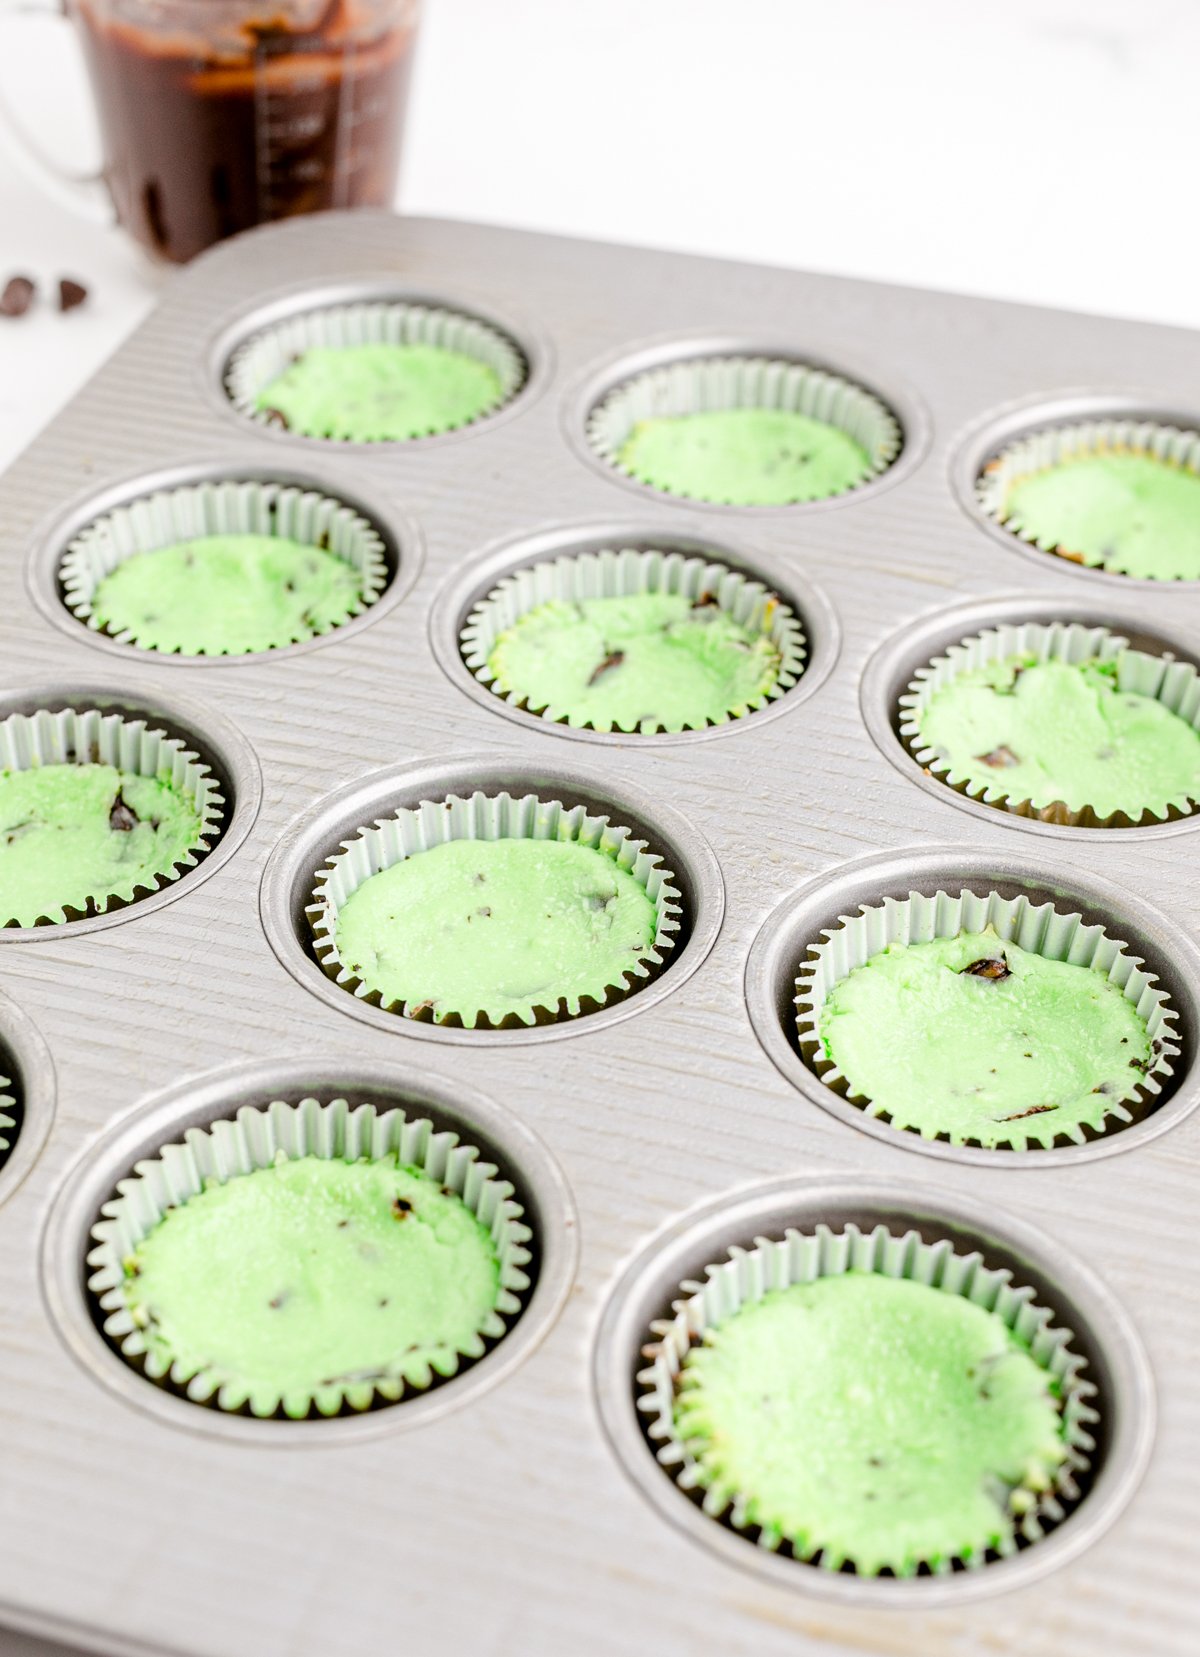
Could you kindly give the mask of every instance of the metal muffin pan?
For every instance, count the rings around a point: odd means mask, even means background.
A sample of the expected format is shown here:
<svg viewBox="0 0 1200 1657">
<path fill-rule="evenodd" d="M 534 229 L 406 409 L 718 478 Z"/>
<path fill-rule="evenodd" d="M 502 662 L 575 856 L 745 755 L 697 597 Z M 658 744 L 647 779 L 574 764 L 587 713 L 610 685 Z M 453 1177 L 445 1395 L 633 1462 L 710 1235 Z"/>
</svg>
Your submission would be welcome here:
<svg viewBox="0 0 1200 1657">
<path fill-rule="evenodd" d="M 105 694 L 190 732 L 232 784 L 233 818 L 207 858 L 163 892 L 93 921 L 0 934 L 0 1045 L 20 1075 L 25 1125 L 0 1179 L 0 1391 L 10 1428 L 0 1549 L 0 1619 L 105 1652 L 322 1654 L 388 1639 L 516 1653 L 755 1652 L 975 1657 L 991 1648 L 1067 1657 L 1110 1651 L 1190 1652 L 1200 1596 L 1186 1561 L 1200 1414 L 1195 1378 L 1200 1285 L 1193 1222 L 1200 969 L 1193 940 L 1200 897 L 1184 821 L 1148 831 L 1063 831 L 978 807 L 924 778 L 895 735 L 895 697 L 929 655 L 1003 615 L 1096 621 L 1184 656 L 1200 633 L 1200 593 L 1076 569 L 964 517 L 961 481 L 997 422 L 1040 420 L 1062 385 L 1084 386 L 1068 415 L 1124 396 L 1147 410 L 1187 409 L 1200 368 L 1200 339 L 1171 330 L 479 227 L 366 213 L 292 221 L 215 250 L 174 280 L 160 308 L 0 482 L 0 632 L 4 707 L 95 696 L 104 651 Z M 1105 1407 L 1101 1464 L 1087 1498 L 1052 1535 L 1006 1562 L 943 1579 L 871 1582 L 768 1556 L 697 1510 L 657 1466 L 632 1409 L 638 1343 L 685 1275 L 752 1231 L 886 1211 L 1010 1256 L 1087 1344 Z M 292 1423 L 224 1417 L 147 1383 L 104 1342 L 85 1295 L 83 1251 L 99 1205 L 132 1162 L 195 1121 L 302 1092 L 426 1100 L 518 1169 L 544 1234 L 537 1290 L 523 1317 L 484 1359 L 425 1396 L 354 1419 Z M 1146 954 L 1178 1009 L 1183 1051 L 1173 1089 L 1140 1124 L 1063 1152 L 959 1152 L 865 1119 L 806 1068 L 782 1019 L 809 938 L 856 903 L 961 877 L 1060 894 Z M 445 1031 L 368 1007 L 323 975 L 301 924 L 315 871 L 343 837 L 411 798 L 512 786 L 599 805 L 659 849 L 683 886 L 687 931 L 659 976 L 608 1010 L 528 1031 Z M 680 739 L 573 732 L 511 709 L 470 677 L 457 654 L 457 629 L 475 596 L 517 563 L 609 541 L 704 550 L 771 583 L 803 616 L 811 654 L 797 686 L 757 715 Z M 393 549 L 394 581 L 370 612 L 317 641 L 257 658 L 178 660 L 117 645 L 74 621 L 56 590 L 57 561 L 71 533 L 115 499 L 216 473 L 307 481 L 365 512 Z M 886 473 L 830 503 L 742 511 L 657 496 L 597 461 L 584 436 L 589 409 L 614 383 L 658 362 L 725 350 L 789 357 L 857 379 L 897 413 L 905 445 Z M 221 389 L 229 354 L 254 329 L 300 308 L 389 295 L 458 307 L 501 327 L 522 349 L 529 377 L 510 404 L 465 430 L 404 445 L 328 444 L 246 424 Z"/>
</svg>

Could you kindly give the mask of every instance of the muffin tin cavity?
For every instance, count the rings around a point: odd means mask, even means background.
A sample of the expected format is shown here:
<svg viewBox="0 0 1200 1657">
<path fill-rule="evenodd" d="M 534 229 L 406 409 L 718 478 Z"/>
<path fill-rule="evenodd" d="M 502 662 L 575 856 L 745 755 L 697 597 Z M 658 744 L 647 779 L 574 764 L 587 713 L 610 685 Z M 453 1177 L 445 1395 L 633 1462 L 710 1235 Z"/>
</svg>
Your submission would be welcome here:
<svg viewBox="0 0 1200 1657">
<path fill-rule="evenodd" d="M 1100 832 L 1125 840 L 1160 837 L 1189 831 L 1196 820 L 1197 802 L 1183 792 L 1159 813 L 1147 809 L 1134 821 L 1122 810 L 1100 816 L 1090 807 L 1070 811 L 1060 800 L 1040 808 L 1004 792 L 1004 765 L 997 766 L 995 783 L 987 787 L 947 774 L 947 766 L 919 740 L 915 719 L 925 697 L 963 668 L 1025 652 L 1043 659 L 1077 661 L 1093 656 L 1111 660 L 1127 650 L 1134 653 L 1120 670 L 1119 685 L 1154 697 L 1193 728 L 1200 730 L 1200 685 L 1194 637 L 1158 614 L 1092 599 L 1039 593 L 966 604 L 939 612 L 887 639 L 869 660 L 861 685 L 862 716 L 878 748 L 905 776 L 935 798 L 985 820 L 1054 839 L 1094 838 Z"/>
<path fill-rule="evenodd" d="M 226 406 L 261 430 L 287 439 L 355 447 L 429 442 L 467 433 L 505 412 L 530 385 L 536 360 L 534 350 L 509 326 L 439 297 L 399 293 L 393 284 L 368 280 L 319 291 L 308 288 L 261 307 L 224 332 L 215 346 L 214 367 Z M 414 347 L 421 351 L 453 353 L 460 384 L 453 406 L 443 401 L 448 389 L 443 379 L 408 387 L 414 397 L 400 429 L 385 429 L 396 412 L 393 407 L 383 425 L 374 424 L 369 406 L 374 368 L 361 353 L 390 347 Z M 360 361 L 349 394 L 360 401 L 353 407 L 339 405 L 336 387 L 324 393 L 333 400 L 299 424 L 267 400 L 303 357 L 314 350 L 341 375 L 353 358 Z M 326 353 L 346 353 L 340 362 Z"/>
<path fill-rule="evenodd" d="M 293 825 L 275 849 L 265 868 L 260 900 L 264 925 L 275 952 L 294 977 L 330 1005 L 383 1028 L 428 1039 L 465 1043 L 548 1040 L 613 1022 L 657 1002 L 699 965 L 717 936 L 723 907 L 723 889 L 714 855 L 696 830 L 673 812 L 622 789 L 610 789 L 575 771 L 483 756 L 465 756 L 445 764 L 425 763 L 378 772 L 338 791 Z M 365 879 L 419 850 L 451 840 L 502 839 L 570 840 L 602 848 L 644 888 L 658 913 L 654 950 L 621 989 L 596 1004 L 585 998 L 576 1008 L 532 1009 L 528 1023 L 507 1018 L 499 1028 L 482 1021 L 465 1029 L 466 1018 L 448 1013 L 438 1022 L 436 1005 L 385 1007 L 339 960 L 335 935 L 336 915 Z"/>
<path fill-rule="evenodd" d="M 997 542 L 1036 560 L 1041 567 L 1073 571 L 1094 582 L 1161 592 L 1164 582 L 1182 581 L 1189 590 L 1200 575 L 1180 573 L 1184 564 L 1191 571 L 1200 539 L 1200 411 L 1162 405 L 1150 397 L 1081 393 L 1009 406 L 969 430 L 951 464 L 951 484 L 963 510 Z M 1195 508 L 1184 509 L 1190 553 L 1179 552 L 1181 497 L 1167 510 L 1176 551 L 1167 557 L 1160 548 L 1156 562 L 1165 561 L 1163 574 L 1138 573 L 1143 560 L 1117 544 L 1105 545 L 1103 535 L 1094 547 L 1071 547 L 1039 526 L 1044 505 L 1034 523 L 1009 509 L 1011 492 L 1027 480 L 1065 462 L 1130 456 L 1166 463 L 1178 475 L 1173 493 L 1188 474 L 1196 479 Z M 1099 523 L 1113 523 L 1114 499 L 1098 513 Z M 1125 480 L 1132 490 L 1147 480 Z M 1144 502 L 1140 529 L 1146 528 Z M 1132 570 L 1120 567 L 1132 559 Z"/>
<path fill-rule="evenodd" d="M 1008 856 L 947 847 L 862 858 L 811 882 L 780 904 L 754 940 L 746 966 L 746 994 L 751 1020 L 768 1057 L 805 1098 L 847 1123 L 895 1146 L 935 1157 L 1001 1168 L 1033 1169 L 1100 1158 L 1142 1146 L 1183 1120 L 1200 1100 L 1195 1060 L 1200 1014 L 1200 957 L 1191 941 L 1157 912 L 1102 881 Z M 1151 1059 L 1136 1096 L 1107 1113 L 1100 1133 L 1081 1126 L 1072 1137 L 1013 1126 L 1010 1144 L 951 1143 L 947 1134 L 926 1138 L 872 1113 L 866 1100 L 853 1098 L 843 1077 L 827 1062 L 814 1037 L 814 1022 L 830 984 L 896 937 L 923 937 L 977 930 L 989 923 L 1027 949 L 1079 965 L 1095 964 L 1137 1009 L 1151 1039 Z"/>
<path fill-rule="evenodd" d="M 55 1095 L 54 1072 L 47 1046 L 29 1016 L 6 996 L 0 993 L 0 1203 L 7 1199 L 22 1181 L 39 1154 L 47 1136 L 53 1116 Z"/>
<path fill-rule="evenodd" d="M 372 624 L 405 595 L 419 569 L 420 545 L 416 528 L 403 517 L 359 501 L 357 491 L 317 475 L 237 464 L 186 465 L 126 478 L 80 500 L 38 537 L 30 567 L 30 586 L 42 612 L 67 632 L 113 654 L 170 665 L 251 664 L 328 646 Z M 187 602 L 187 585 L 198 558 L 217 559 L 207 578 L 229 584 L 231 606 Z M 232 609 L 232 599 L 249 586 L 262 600 L 243 611 Z M 172 568 L 154 575 L 151 558 L 171 548 Z M 164 608 L 150 602 L 146 589 L 166 578 Z M 141 585 L 115 592 L 110 584 L 140 571 Z M 271 562 L 267 541 L 287 543 Z M 180 582 L 183 591 L 173 600 L 170 582 Z M 245 550 L 245 537 L 254 537 L 254 550 Z M 305 564 L 308 548 L 317 568 Z"/>
<path fill-rule="evenodd" d="M 610 1445 L 638 1489 L 666 1520 L 731 1564 L 752 1571 L 771 1583 L 849 1605 L 916 1611 L 950 1605 L 1036 1580 L 1072 1559 L 1108 1528 L 1136 1488 L 1151 1449 L 1155 1403 L 1148 1363 L 1127 1316 L 1104 1284 L 1039 1232 L 964 1198 L 889 1181 L 782 1179 L 725 1194 L 679 1220 L 645 1246 L 620 1278 L 602 1316 L 594 1362 L 596 1399 Z M 1036 1361 L 1060 1379 L 1068 1456 L 1058 1483 L 1018 1525 L 1012 1551 L 1002 1558 L 990 1553 L 970 1566 L 954 1560 L 909 1577 L 868 1576 L 795 1557 L 776 1535 L 754 1529 L 736 1506 L 703 1495 L 685 1447 L 670 1432 L 671 1405 L 681 1356 L 707 1325 L 772 1287 L 841 1274 L 848 1269 L 911 1278 L 969 1298 L 1000 1316 L 1029 1343 Z"/>
<path fill-rule="evenodd" d="M 793 707 L 823 682 L 837 653 L 837 624 L 831 608 L 821 593 L 789 574 L 778 576 L 760 560 L 717 543 L 674 533 L 660 534 L 645 525 L 596 524 L 558 527 L 504 542 L 446 585 L 438 596 L 431 620 L 432 647 L 447 676 L 479 704 L 533 730 L 601 744 L 685 743 L 739 730 Z M 780 655 L 778 680 L 737 715 L 683 729 L 648 720 L 634 730 L 597 729 L 550 707 L 535 709 L 515 692 L 501 691 L 487 661 L 496 638 L 534 608 L 554 601 L 567 607 L 590 598 L 617 598 L 645 592 L 678 594 L 765 634 Z"/>
<path fill-rule="evenodd" d="M 261 779 L 255 754 L 238 730 L 217 714 L 170 697 L 145 701 L 110 689 L 56 687 L 48 690 L 15 692 L 0 699 L 0 772 L 24 773 L 49 765 L 104 764 L 140 778 L 165 780 L 200 825 L 167 869 L 129 878 L 121 886 L 76 908 L 67 900 L 51 903 L 37 918 L 0 926 L 0 942 L 42 940 L 70 931 L 89 931 L 116 924 L 163 905 L 208 877 L 230 857 L 252 825 L 261 797 Z M 139 818 L 117 791 L 109 821 L 113 830 L 136 828 Z"/>
<path fill-rule="evenodd" d="M 912 464 L 927 434 L 914 405 L 898 413 L 898 399 L 880 396 L 859 381 L 815 362 L 802 353 L 746 339 L 710 338 L 664 343 L 610 364 L 587 384 L 578 416 L 580 450 L 595 466 L 646 494 L 685 500 L 692 506 L 729 511 L 778 510 L 829 505 L 862 494 L 895 469 L 901 457 Z M 764 432 L 693 431 L 700 455 L 680 464 L 690 478 L 660 470 L 664 463 L 632 449 L 669 429 L 657 423 L 691 416 L 748 418 L 752 412 L 796 424 Z M 758 457 L 760 444 L 780 444 L 778 454 L 756 458 L 754 475 L 719 476 L 703 458 L 704 444 L 723 449 L 727 441 L 749 441 Z"/>
<path fill-rule="evenodd" d="M 174 1088 L 139 1108 L 69 1172 L 55 1200 L 43 1244 L 43 1275 L 49 1303 L 67 1347 L 98 1381 L 163 1420 L 235 1439 L 297 1443 L 356 1438 L 376 1431 L 424 1423 L 482 1393 L 515 1368 L 544 1336 L 569 1290 L 576 1259 L 576 1222 L 571 1198 L 557 1166 L 539 1140 L 509 1114 L 470 1089 L 383 1065 L 299 1059 L 233 1066 Z M 198 1193 L 202 1179 L 223 1183 L 273 1164 L 280 1154 L 338 1160 L 377 1159 L 394 1153 L 459 1195 L 490 1232 L 499 1257 L 500 1299 L 476 1349 L 440 1374 L 344 1377 L 317 1394 L 306 1411 L 301 1400 L 249 1399 L 211 1375 L 163 1373 L 126 1308 L 121 1288 L 131 1251 L 168 1209 Z"/>
</svg>

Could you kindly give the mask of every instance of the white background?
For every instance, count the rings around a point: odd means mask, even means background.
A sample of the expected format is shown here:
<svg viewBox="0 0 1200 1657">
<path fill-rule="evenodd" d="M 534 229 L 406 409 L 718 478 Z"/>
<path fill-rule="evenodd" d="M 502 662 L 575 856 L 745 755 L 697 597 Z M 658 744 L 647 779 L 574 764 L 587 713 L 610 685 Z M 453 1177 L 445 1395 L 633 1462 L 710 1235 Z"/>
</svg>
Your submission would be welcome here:
<svg viewBox="0 0 1200 1657">
<path fill-rule="evenodd" d="M 1199 0 L 672 0 L 427 0 L 400 201 L 406 209 L 795 265 L 1200 327 L 1196 88 L 1200 51 Z M 79 275 L 93 290 L 86 311 L 0 320 L 0 465 L 6 464 L 150 307 L 168 274 L 149 265 L 118 232 L 85 225 L 45 197 L 0 154 L 0 277 L 22 270 L 52 286 L 60 273 Z M 56 152 L 86 161 L 94 141 L 70 31 L 62 22 L 0 15 L 0 78 Z"/>
</svg>

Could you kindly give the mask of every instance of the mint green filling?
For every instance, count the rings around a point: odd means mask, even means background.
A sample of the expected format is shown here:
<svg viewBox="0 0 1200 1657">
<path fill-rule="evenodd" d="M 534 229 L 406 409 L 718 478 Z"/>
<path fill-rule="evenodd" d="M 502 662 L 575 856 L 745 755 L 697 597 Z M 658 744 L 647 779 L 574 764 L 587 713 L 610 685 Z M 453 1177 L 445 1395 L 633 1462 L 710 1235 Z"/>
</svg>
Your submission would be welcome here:
<svg viewBox="0 0 1200 1657">
<path fill-rule="evenodd" d="M 176 790 L 168 777 L 146 778 L 102 764 L 56 764 L 0 774 L 0 924 L 34 925 L 40 920 L 62 921 L 66 909 L 84 913 L 90 904 L 103 911 L 110 897 L 132 898 L 136 891 L 156 888 L 159 876 L 170 876 L 200 845 L 203 821 L 193 801 Z"/>
<path fill-rule="evenodd" d="M 288 429 L 304 435 L 350 441 L 408 440 L 447 431 L 469 424 L 499 405 L 505 395 L 498 373 L 487 364 L 461 352 L 425 344 L 376 343 L 339 347 L 312 347 L 258 393 L 255 408 L 283 420 Z"/>
<path fill-rule="evenodd" d="M 1143 453 L 1114 452 L 1070 458 L 1017 482 L 1007 493 L 1001 521 L 1044 549 L 1089 566 L 1152 580 L 1200 580 L 1200 474 Z"/>
<path fill-rule="evenodd" d="M 1164 818 L 1172 806 L 1185 811 L 1200 795 L 1200 734 L 1155 698 L 1120 688 L 1121 661 L 1041 662 L 1031 655 L 1017 655 L 960 674 L 935 692 L 916 719 L 921 740 L 949 767 L 950 780 L 984 786 L 1016 803 L 1028 801 L 1039 810 L 1059 801 L 1075 812 L 1089 805 L 1100 819 L 1122 811 L 1135 821 L 1145 812 Z"/>
<path fill-rule="evenodd" d="M 426 1386 L 432 1373 L 453 1374 L 461 1357 L 483 1353 L 481 1333 L 498 1303 L 499 1263 L 492 1237 L 460 1198 L 392 1155 L 373 1161 L 348 1162 L 311 1157 L 288 1160 L 214 1184 L 167 1212 L 125 1261 L 124 1296 L 156 1375 L 171 1369 L 177 1383 L 202 1374 L 211 1389 L 225 1386 L 269 1413 L 281 1399 L 288 1414 L 303 1414 L 317 1395 L 400 1376 Z"/>
<path fill-rule="evenodd" d="M 788 1542 L 802 1559 L 819 1552 L 826 1567 L 850 1562 L 865 1576 L 889 1569 L 899 1575 L 1012 1548 L 1018 1517 L 1049 1487 L 1066 1454 L 1058 1386 L 999 1317 L 950 1292 L 872 1274 L 852 1273 L 773 1291 L 720 1321 L 684 1358 L 675 1414 L 676 1431 L 698 1463 L 701 1484 L 745 1505 L 744 1523 Z"/>
<path fill-rule="evenodd" d="M 516 697 L 534 711 L 602 731 L 679 731 L 724 722 L 760 705 L 777 681 L 781 656 L 766 631 L 748 629 L 711 601 L 695 604 L 681 594 L 647 592 L 578 602 L 552 601 L 537 606 L 498 636 L 487 660 L 498 690 Z"/>
<path fill-rule="evenodd" d="M 792 411 L 747 407 L 652 418 L 637 423 L 618 454 L 618 464 L 633 477 L 666 493 L 710 502 L 739 505 L 784 505 L 836 496 L 866 481 L 873 468 L 865 448 L 837 427 Z"/>
<path fill-rule="evenodd" d="M 119 564 L 97 587 L 91 602 L 95 619 L 112 634 L 129 634 L 141 648 L 190 655 L 242 654 L 279 648 L 329 631 L 362 609 L 363 579 L 351 564 L 331 552 L 296 541 L 265 535 L 232 533 L 204 537 L 137 554 Z"/>
<path fill-rule="evenodd" d="M 1102 1132 L 1108 1115 L 1137 1093 L 1154 1056 L 1147 1028 L 1135 1007 L 1101 971 L 1029 953 L 990 929 L 917 944 L 894 943 L 835 984 L 819 1013 L 818 1032 L 824 1056 L 839 1068 L 855 1097 L 869 1101 L 870 1113 L 887 1116 L 895 1127 L 991 1148 L 1033 1141 L 1048 1146 L 1059 1134 L 1079 1138 L 1081 1128 Z M 981 962 L 999 970 L 995 978 L 980 973 Z"/>
<path fill-rule="evenodd" d="M 585 998 L 603 1004 L 610 988 L 623 987 L 631 976 L 641 975 L 656 938 L 657 908 L 642 885 L 609 855 L 573 842 L 511 840 L 454 840 L 408 857 L 366 880 L 339 909 L 335 930 L 338 957 L 351 973 L 389 1005 L 441 1021 L 455 1015 L 465 1026 L 513 1019 L 532 1023 L 538 1009 L 578 1013 Z"/>
</svg>

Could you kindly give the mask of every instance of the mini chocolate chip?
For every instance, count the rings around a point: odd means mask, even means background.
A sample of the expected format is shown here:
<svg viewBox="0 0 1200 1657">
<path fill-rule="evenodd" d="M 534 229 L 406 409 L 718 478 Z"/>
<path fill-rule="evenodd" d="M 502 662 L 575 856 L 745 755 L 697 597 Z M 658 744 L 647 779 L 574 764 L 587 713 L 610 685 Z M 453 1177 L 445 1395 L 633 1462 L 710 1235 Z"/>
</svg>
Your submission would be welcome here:
<svg viewBox="0 0 1200 1657">
<path fill-rule="evenodd" d="M 288 420 L 282 411 L 272 407 L 268 407 L 261 410 L 264 423 L 286 430 L 290 429 Z"/>
<path fill-rule="evenodd" d="M 280 1291 L 278 1295 L 269 1300 L 268 1304 L 271 1309 L 280 1309 L 285 1303 L 289 1297 L 288 1291 Z"/>
<path fill-rule="evenodd" d="M 343 1229 L 348 1227 L 350 1223 L 348 1219 L 342 1218 L 336 1222 L 337 1229 Z"/>
<path fill-rule="evenodd" d="M 1059 1107 L 1051 1105 L 1035 1105 L 1025 1110 L 996 1120 L 1003 1122 L 1010 1122 L 1043 1113 L 1056 1111 Z"/>
<path fill-rule="evenodd" d="M 392 1200 L 391 1210 L 394 1217 L 401 1220 L 405 1219 L 413 1210 L 413 1203 L 408 1199 L 398 1195 Z"/>
<path fill-rule="evenodd" d="M 615 651 L 606 656 L 593 670 L 587 682 L 588 686 L 595 684 L 600 677 L 607 672 L 620 666 L 624 660 L 624 651 Z"/>
<path fill-rule="evenodd" d="M 88 290 L 86 286 L 70 278 L 64 277 L 59 280 L 58 287 L 60 311 L 65 313 L 84 304 L 88 297 Z"/>
<path fill-rule="evenodd" d="M 992 768 L 1008 768 L 1018 765 L 1020 761 L 1013 751 L 1006 745 L 1002 745 L 986 754 L 975 756 L 980 762 Z"/>
<path fill-rule="evenodd" d="M 386 1308 L 390 1303 L 388 1298 L 385 1297 L 378 1300 L 378 1306 L 381 1308 Z"/>
<path fill-rule="evenodd" d="M 1010 970 L 1004 957 L 998 958 L 980 958 L 962 969 L 962 975 L 969 975 L 995 982 L 1004 981 L 1010 974 Z"/>
<path fill-rule="evenodd" d="M 115 832 L 129 832 L 137 826 L 139 819 L 136 813 L 124 800 L 119 788 L 109 812 L 109 828 Z"/>
<path fill-rule="evenodd" d="M 0 315 L 13 318 L 21 317 L 30 309 L 36 290 L 35 283 L 28 277 L 17 275 L 9 279 L 0 295 Z"/>
</svg>

